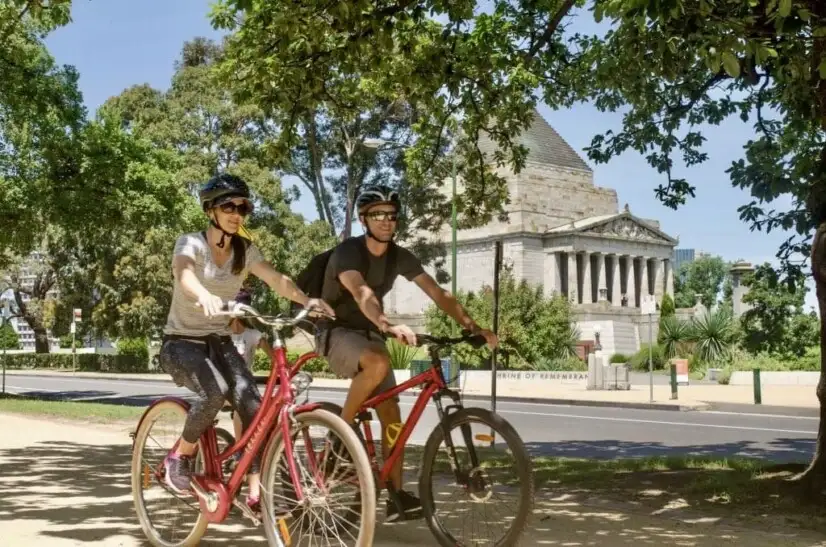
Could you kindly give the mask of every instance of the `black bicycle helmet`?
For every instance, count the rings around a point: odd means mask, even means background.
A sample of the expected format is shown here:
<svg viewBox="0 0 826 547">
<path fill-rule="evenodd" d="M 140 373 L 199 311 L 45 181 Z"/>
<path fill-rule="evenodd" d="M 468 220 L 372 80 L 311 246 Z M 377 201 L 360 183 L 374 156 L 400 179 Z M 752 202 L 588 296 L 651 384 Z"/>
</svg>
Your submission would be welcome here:
<svg viewBox="0 0 826 547">
<path fill-rule="evenodd" d="M 397 210 L 402 206 L 398 192 L 394 189 L 385 185 L 378 184 L 364 187 L 357 198 L 356 203 L 356 207 L 360 214 L 364 213 L 368 209 L 376 205 L 383 204 L 389 204 L 395 206 Z"/>
<path fill-rule="evenodd" d="M 205 212 L 226 202 L 238 198 L 242 198 L 246 200 L 251 211 L 253 207 L 250 197 L 250 192 L 248 187 L 244 180 L 237 176 L 225 173 L 213 177 L 202 186 L 199 192 L 199 197 L 202 207 Z M 223 248 L 225 244 L 225 238 L 232 238 L 235 234 L 230 233 L 223 229 L 216 220 L 211 219 L 210 223 L 221 231 L 222 235 L 221 239 L 218 243 L 218 248 Z"/>
<path fill-rule="evenodd" d="M 204 211 L 217 206 L 232 199 L 239 198 L 250 200 L 250 192 L 248 187 L 244 180 L 237 176 L 225 173 L 222 173 L 212 178 L 201 187 L 199 194 L 200 201 Z"/>
</svg>

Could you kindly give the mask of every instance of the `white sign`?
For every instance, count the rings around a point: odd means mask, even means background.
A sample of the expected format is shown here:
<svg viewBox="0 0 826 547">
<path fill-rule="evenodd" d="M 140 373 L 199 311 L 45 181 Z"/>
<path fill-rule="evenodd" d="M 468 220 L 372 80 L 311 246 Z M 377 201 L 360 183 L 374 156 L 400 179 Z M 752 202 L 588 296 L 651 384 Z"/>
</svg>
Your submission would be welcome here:
<svg viewBox="0 0 826 547">
<path fill-rule="evenodd" d="M 71 334 L 75 334 L 76 332 L 76 326 L 75 322 L 72 322 L 70 325 L 70 332 Z"/>
<path fill-rule="evenodd" d="M 76 308 L 74 309 L 73 310 L 73 322 L 81 322 L 82 318 L 82 309 Z"/>
<path fill-rule="evenodd" d="M 657 308 L 656 301 L 654 295 L 641 295 L 641 313 L 644 315 L 654 314 L 657 313 Z"/>
</svg>

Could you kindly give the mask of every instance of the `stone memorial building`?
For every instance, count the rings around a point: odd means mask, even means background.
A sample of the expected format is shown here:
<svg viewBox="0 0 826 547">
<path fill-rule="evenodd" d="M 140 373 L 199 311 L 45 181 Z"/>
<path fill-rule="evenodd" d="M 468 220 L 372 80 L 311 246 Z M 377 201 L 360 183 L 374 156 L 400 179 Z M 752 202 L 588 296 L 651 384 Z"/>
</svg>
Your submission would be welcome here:
<svg viewBox="0 0 826 547">
<path fill-rule="evenodd" d="M 590 167 L 536 111 L 534 121 L 518 140 L 529 150 L 525 167 L 518 175 L 506 167 L 496 169 L 508 181 L 511 203 L 506 207 L 509 219 L 505 222 L 495 220 L 482 227 L 458 231 L 457 237 L 457 285 L 460 290 L 478 290 L 484 285 L 492 285 L 495 240 L 502 240 L 504 262 L 510 266 L 516 278 L 543 285 L 545 294 L 562 294 L 573 303 L 582 342 L 588 347 L 599 331 L 602 349 L 607 354 L 636 352 L 648 339 L 648 316 L 642 316 L 640 308 L 644 295 L 652 295 L 659 303 L 664 293 L 673 294 L 673 274 L 671 260 L 677 239 L 661 231 L 657 220 L 638 218 L 626 205 L 620 210 L 616 190 L 595 186 Z M 385 298 L 386 311 L 398 321 L 404 321 L 420 330 L 423 326 L 423 313 L 431 301 L 412 283 L 398 277 L 393 289 Z M 450 272 L 450 226 L 446 225 L 438 234 L 427 234 L 430 239 L 441 239 L 448 248 L 446 269 Z M 496 145 L 489 140 L 480 138 L 480 148 L 491 159 Z M 653 316 L 655 330 L 658 315 Z M 450 192 L 450 180 L 445 191 Z"/>
</svg>

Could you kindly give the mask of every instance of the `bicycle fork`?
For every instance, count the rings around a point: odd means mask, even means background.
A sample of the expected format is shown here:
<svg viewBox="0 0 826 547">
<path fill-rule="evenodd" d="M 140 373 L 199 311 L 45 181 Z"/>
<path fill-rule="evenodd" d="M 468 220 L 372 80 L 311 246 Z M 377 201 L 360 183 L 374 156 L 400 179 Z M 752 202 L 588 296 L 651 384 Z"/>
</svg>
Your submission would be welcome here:
<svg viewBox="0 0 826 547">
<path fill-rule="evenodd" d="M 449 454 L 449 461 L 458 485 L 469 488 L 471 473 L 479 467 L 479 461 L 475 449 L 474 441 L 470 425 L 461 423 L 460 428 L 468 453 L 471 468 L 467 471 L 463 471 L 460 467 L 456 450 L 448 425 L 449 416 L 463 409 L 459 396 L 451 390 L 443 390 L 442 393 L 434 394 L 434 401 L 439 419 L 439 426 L 442 430 L 444 442 Z M 441 400 L 441 395 L 448 395 L 454 403 L 443 408 Z M 480 485 L 483 489 L 485 484 Z"/>
</svg>

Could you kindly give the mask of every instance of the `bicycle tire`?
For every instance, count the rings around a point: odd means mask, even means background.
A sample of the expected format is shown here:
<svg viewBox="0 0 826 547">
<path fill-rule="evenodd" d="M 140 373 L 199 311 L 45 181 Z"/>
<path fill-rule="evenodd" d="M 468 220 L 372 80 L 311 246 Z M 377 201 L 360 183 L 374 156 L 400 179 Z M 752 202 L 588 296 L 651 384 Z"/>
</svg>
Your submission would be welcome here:
<svg viewBox="0 0 826 547">
<path fill-rule="evenodd" d="M 522 440 L 511 424 L 499 415 L 483 408 L 463 408 L 448 416 L 444 423 L 444 430 L 441 423 L 435 427 L 426 442 L 419 474 L 419 492 L 422 505 L 422 512 L 428 526 L 440 545 L 448 547 L 462 544 L 442 527 L 436 516 L 432 485 L 433 466 L 444 438 L 444 431 L 451 431 L 457 426 L 470 422 L 479 422 L 493 429 L 501 439 L 505 441 L 515 460 L 519 484 L 522 485 L 519 501 L 520 506 L 508 532 L 494 547 L 509 547 L 517 545 L 524 532 L 533 507 L 534 484 L 531 460 Z"/>
<path fill-rule="evenodd" d="M 139 428 L 136 432 L 132 452 L 131 475 L 131 484 L 135 511 L 143 531 L 149 542 L 156 547 L 189 547 L 198 545 L 201 539 L 205 533 L 209 523 L 205 515 L 199 511 L 197 519 L 189 534 L 180 541 L 169 542 L 160 537 L 149 519 L 141 492 L 141 486 L 143 478 L 143 468 L 141 458 L 141 454 L 151 427 L 159 414 L 174 409 L 185 419 L 187 412 L 181 404 L 175 401 L 163 401 L 147 410 Z M 202 452 L 201 447 L 201 442 L 199 439 L 198 452 Z"/>
<path fill-rule="evenodd" d="M 377 510 L 376 492 L 372 469 L 365 450 L 353 429 L 337 414 L 319 407 L 311 410 L 298 413 L 294 415 L 295 422 L 322 422 L 342 440 L 344 445 L 352 456 L 359 482 L 361 499 L 359 534 L 355 547 L 369 547 L 373 545 Z M 262 467 L 262 485 L 270 485 L 270 474 L 278 472 L 278 463 L 284 448 L 282 434 L 279 428 L 277 433 L 269 442 L 265 452 L 264 463 Z M 272 522 L 273 494 L 270 488 L 265 487 L 261 498 L 264 527 L 269 545 L 283 545 L 279 533 L 280 528 L 277 522 Z"/>
</svg>

